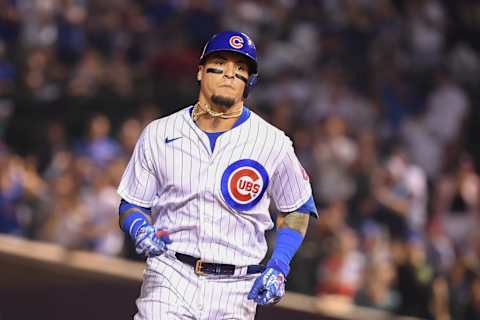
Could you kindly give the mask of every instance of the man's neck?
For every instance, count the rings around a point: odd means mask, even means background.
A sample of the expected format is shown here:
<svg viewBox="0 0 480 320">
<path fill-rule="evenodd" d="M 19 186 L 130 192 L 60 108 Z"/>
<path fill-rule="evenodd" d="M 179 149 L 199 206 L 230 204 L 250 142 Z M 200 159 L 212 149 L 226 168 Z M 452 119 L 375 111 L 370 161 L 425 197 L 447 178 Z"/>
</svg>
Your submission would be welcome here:
<svg viewBox="0 0 480 320">
<path fill-rule="evenodd" d="M 233 114 L 238 113 L 238 117 L 228 118 L 226 119 L 218 117 L 215 117 L 207 113 L 200 115 L 196 122 L 197 126 L 204 131 L 209 132 L 223 132 L 231 129 L 239 117 L 241 113 L 243 106 L 243 102 L 233 105 L 233 106 L 227 110 L 218 107 L 212 104 L 209 105 L 211 109 L 216 112 L 225 112 L 229 114 Z M 201 98 L 199 102 L 202 108 L 209 102 L 204 102 Z"/>
<path fill-rule="evenodd" d="M 213 117 L 209 115 L 204 115 L 199 118 L 196 123 L 199 128 L 206 132 L 224 132 L 230 130 L 233 126 L 238 118 L 223 119 L 217 117 Z"/>
</svg>

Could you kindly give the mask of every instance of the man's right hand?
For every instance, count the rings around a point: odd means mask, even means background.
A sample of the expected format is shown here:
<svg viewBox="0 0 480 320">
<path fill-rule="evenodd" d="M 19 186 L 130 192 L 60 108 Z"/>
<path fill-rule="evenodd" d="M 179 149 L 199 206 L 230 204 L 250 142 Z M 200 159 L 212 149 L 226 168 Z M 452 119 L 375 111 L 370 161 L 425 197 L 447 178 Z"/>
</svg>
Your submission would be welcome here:
<svg viewBox="0 0 480 320">
<path fill-rule="evenodd" d="M 152 226 L 148 224 L 145 224 L 141 227 L 140 227 L 135 237 L 135 246 L 137 254 L 143 254 L 148 257 L 158 256 L 164 253 L 167 249 L 167 244 L 173 243 L 169 237 L 168 233 L 164 230 L 157 230 Z"/>
</svg>

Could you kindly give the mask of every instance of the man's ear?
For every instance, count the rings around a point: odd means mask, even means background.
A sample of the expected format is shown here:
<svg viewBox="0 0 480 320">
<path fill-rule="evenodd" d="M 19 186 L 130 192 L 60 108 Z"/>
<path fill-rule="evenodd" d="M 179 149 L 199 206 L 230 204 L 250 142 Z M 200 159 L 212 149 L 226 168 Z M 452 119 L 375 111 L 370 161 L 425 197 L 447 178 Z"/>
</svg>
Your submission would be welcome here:
<svg viewBox="0 0 480 320">
<path fill-rule="evenodd" d="M 198 68 L 197 75 L 197 81 L 201 81 L 202 79 L 202 75 L 204 66 L 202 65 L 201 64 Z"/>
</svg>

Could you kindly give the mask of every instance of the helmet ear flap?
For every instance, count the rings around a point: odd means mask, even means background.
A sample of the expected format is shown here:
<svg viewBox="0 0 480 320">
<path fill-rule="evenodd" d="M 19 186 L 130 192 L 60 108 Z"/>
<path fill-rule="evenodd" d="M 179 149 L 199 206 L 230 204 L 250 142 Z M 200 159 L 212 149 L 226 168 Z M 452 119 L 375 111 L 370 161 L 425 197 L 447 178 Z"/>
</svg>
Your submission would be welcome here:
<svg viewBox="0 0 480 320">
<path fill-rule="evenodd" d="M 243 93 L 244 98 L 247 98 L 250 92 L 256 85 L 258 81 L 258 74 L 251 74 L 248 79 L 245 87 L 244 94 Z"/>
</svg>

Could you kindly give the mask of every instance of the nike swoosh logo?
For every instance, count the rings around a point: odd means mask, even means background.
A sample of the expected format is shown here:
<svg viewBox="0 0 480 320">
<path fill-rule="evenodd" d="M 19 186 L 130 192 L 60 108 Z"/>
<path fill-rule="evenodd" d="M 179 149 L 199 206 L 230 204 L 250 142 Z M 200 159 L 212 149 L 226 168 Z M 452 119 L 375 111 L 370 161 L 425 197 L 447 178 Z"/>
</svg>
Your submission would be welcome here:
<svg viewBox="0 0 480 320">
<path fill-rule="evenodd" d="M 178 139 L 182 138 L 183 137 L 178 137 L 170 139 L 167 137 L 165 139 L 165 143 L 167 144 L 172 142 Z"/>
</svg>

